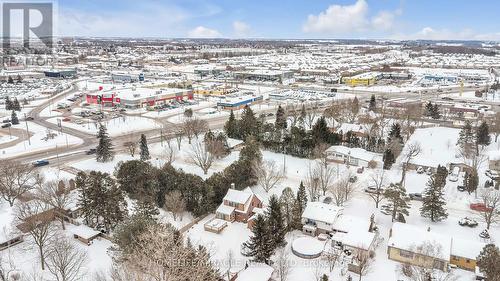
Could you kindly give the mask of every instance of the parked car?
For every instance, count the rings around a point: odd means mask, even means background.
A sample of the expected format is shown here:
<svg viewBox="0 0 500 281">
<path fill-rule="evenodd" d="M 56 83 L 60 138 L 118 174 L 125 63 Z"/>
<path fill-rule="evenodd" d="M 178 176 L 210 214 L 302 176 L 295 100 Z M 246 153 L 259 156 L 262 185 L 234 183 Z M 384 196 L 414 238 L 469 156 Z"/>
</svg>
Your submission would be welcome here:
<svg viewBox="0 0 500 281">
<path fill-rule="evenodd" d="M 500 174 L 496 171 L 492 170 L 486 170 L 485 173 L 485 175 L 492 179 L 498 179 L 500 178 Z"/>
<path fill-rule="evenodd" d="M 9 123 L 12 121 L 9 119 L 6 119 L 2 120 L 2 123 Z"/>
<path fill-rule="evenodd" d="M 465 217 L 461 219 L 457 223 L 461 226 L 475 227 L 478 226 L 478 222 L 477 221 L 473 219 L 468 217 Z"/>
<path fill-rule="evenodd" d="M 454 167 L 449 177 L 449 180 L 453 182 L 459 181 L 458 180 L 460 169 L 459 167 Z"/>
<path fill-rule="evenodd" d="M 491 179 L 487 180 L 486 180 L 484 184 L 484 188 L 489 188 L 493 186 L 494 186 L 494 181 Z"/>
<path fill-rule="evenodd" d="M 49 164 L 49 161 L 47 160 L 38 160 L 34 162 L 33 161 L 33 166 L 35 167 L 39 167 L 44 166 Z"/>
<path fill-rule="evenodd" d="M 24 119 L 27 121 L 33 121 L 34 119 L 34 117 L 30 116 L 28 116 Z"/>
<path fill-rule="evenodd" d="M 356 178 L 358 177 L 354 175 L 349 177 L 349 182 L 354 183 L 356 182 L 358 178 Z"/>
<path fill-rule="evenodd" d="M 11 123 L 4 123 L 6 124 L 2 124 L 1 128 L 7 128 L 11 127 Z"/>
<path fill-rule="evenodd" d="M 361 167 L 357 168 L 357 173 L 360 174 L 364 172 L 364 167 Z"/>
<path fill-rule="evenodd" d="M 480 237 L 485 239 L 489 239 L 490 237 L 489 233 L 487 229 L 484 229 L 479 235 Z"/>
<path fill-rule="evenodd" d="M 416 169 L 416 170 L 418 174 L 421 174 L 425 172 L 424 168 L 420 166 Z"/>
<path fill-rule="evenodd" d="M 367 193 L 372 193 L 376 194 L 378 192 L 382 193 L 384 191 L 383 188 L 377 189 L 377 187 L 375 186 L 369 186 L 364 189 L 364 191 Z"/>
<path fill-rule="evenodd" d="M 483 203 L 471 203 L 470 205 L 470 209 L 481 212 L 487 212 L 491 211 L 491 208 L 487 206 Z"/>
<path fill-rule="evenodd" d="M 462 192 L 466 191 L 465 186 L 463 185 L 458 185 L 457 188 L 458 191 Z"/>
<path fill-rule="evenodd" d="M 85 150 L 86 155 L 91 155 L 96 153 L 96 149 L 94 148 L 92 148 L 90 149 L 86 151 Z"/>
<path fill-rule="evenodd" d="M 409 193 L 409 197 L 411 200 L 422 201 L 423 199 L 423 197 L 421 193 Z"/>
<path fill-rule="evenodd" d="M 432 175 L 432 172 L 433 174 L 432 168 L 428 167 L 425 172 L 426 172 L 427 175 Z"/>
</svg>

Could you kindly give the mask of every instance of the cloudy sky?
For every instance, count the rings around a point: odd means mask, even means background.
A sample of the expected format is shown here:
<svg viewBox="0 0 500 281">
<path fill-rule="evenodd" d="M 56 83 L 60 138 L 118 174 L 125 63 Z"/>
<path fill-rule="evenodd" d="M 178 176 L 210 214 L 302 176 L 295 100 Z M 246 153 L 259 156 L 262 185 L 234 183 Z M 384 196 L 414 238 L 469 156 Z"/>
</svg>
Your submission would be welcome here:
<svg viewBox="0 0 500 281">
<path fill-rule="evenodd" d="M 115 0 L 88 0 L 82 1 L 58 0 L 58 35 L 134 37 L 194 37 L 255 38 L 358 38 L 381 39 L 461 39 L 500 40 L 500 24 L 498 20 L 500 1 L 494 0 L 260 0 Z"/>
</svg>

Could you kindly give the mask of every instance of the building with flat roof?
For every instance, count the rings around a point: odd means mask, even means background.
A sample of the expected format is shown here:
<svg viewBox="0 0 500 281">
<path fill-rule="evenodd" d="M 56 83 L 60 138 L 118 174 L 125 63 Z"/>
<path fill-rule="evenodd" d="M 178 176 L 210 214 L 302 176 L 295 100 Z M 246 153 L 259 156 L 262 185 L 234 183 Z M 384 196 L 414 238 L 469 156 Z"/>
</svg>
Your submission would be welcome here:
<svg viewBox="0 0 500 281">
<path fill-rule="evenodd" d="M 370 72 L 366 73 L 362 73 L 357 75 L 342 78 L 342 81 L 346 84 L 350 86 L 369 86 L 375 84 L 377 80 L 378 80 L 382 77 L 381 73 L 375 72 Z"/>
<path fill-rule="evenodd" d="M 86 102 L 90 104 L 101 104 L 104 106 L 118 106 L 128 108 L 150 107 L 167 103 L 173 100 L 193 99 L 193 95 L 192 90 L 188 89 L 169 88 L 155 89 L 130 87 L 132 88 L 115 89 L 104 91 L 100 90 L 86 94 Z"/>
<path fill-rule="evenodd" d="M 77 74 L 77 73 L 76 69 L 63 69 L 55 70 L 57 69 L 52 69 L 50 70 L 44 71 L 44 75 L 47 77 L 58 78 L 71 78 L 76 76 Z"/>
<path fill-rule="evenodd" d="M 267 81 L 282 82 L 286 80 L 292 79 L 294 75 L 292 71 L 284 70 L 279 70 L 257 69 L 252 70 L 242 71 L 237 71 L 232 74 L 235 79 L 248 80 L 258 80 Z"/>
<path fill-rule="evenodd" d="M 217 107 L 221 109 L 233 110 L 240 109 L 247 105 L 250 105 L 263 101 L 263 96 L 261 95 L 255 95 L 251 93 L 248 93 L 248 94 L 240 96 L 232 97 L 227 97 L 223 98 L 220 102 L 217 103 Z"/>
</svg>

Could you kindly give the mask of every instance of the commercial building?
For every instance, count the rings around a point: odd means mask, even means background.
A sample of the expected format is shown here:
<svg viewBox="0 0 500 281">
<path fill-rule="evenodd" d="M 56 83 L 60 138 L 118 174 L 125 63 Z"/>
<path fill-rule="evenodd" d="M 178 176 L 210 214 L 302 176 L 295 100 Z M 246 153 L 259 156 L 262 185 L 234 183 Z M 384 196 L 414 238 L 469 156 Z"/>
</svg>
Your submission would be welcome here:
<svg viewBox="0 0 500 281">
<path fill-rule="evenodd" d="M 44 75 L 47 77 L 58 78 L 71 78 L 76 76 L 77 74 L 77 73 L 76 69 L 71 69 L 57 70 L 54 69 L 50 70 L 44 71 Z"/>
<path fill-rule="evenodd" d="M 187 89 L 167 88 L 160 89 L 140 88 L 131 87 L 117 90 L 116 89 L 105 91 L 100 90 L 86 94 L 86 102 L 90 104 L 101 104 L 106 107 L 117 106 L 128 108 L 132 108 L 151 107 L 167 103 L 173 100 L 193 99 L 193 95 L 192 90 Z"/>
<path fill-rule="evenodd" d="M 287 80 L 293 79 L 294 75 L 292 71 L 280 70 L 254 69 L 256 70 L 240 71 L 234 72 L 233 75 L 234 79 L 249 80 L 268 81 L 279 82 L 281 83 Z"/>
<path fill-rule="evenodd" d="M 111 74 L 111 78 L 113 82 L 118 83 L 130 83 L 140 81 L 144 81 L 145 77 L 143 73 L 120 72 L 114 72 L 112 73 Z"/>
<path fill-rule="evenodd" d="M 374 85 L 378 79 L 382 77 L 381 73 L 373 72 L 367 72 L 369 73 L 364 73 L 349 77 L 343 77 L 342 80 L 344 83 L 350 86 L 367 86 Z"/>
<path fill-rule="evenodd" d="M 251 105 L 262 101 L 264 96 L 260 95 L 254 95 L 250 93 L 246 95 L 233 97 L 226 97 L 221 101 L 217 103 L 217 107 L 221 109 L 232 110 L 240 109 L 247 105 Z"/>
</svg>

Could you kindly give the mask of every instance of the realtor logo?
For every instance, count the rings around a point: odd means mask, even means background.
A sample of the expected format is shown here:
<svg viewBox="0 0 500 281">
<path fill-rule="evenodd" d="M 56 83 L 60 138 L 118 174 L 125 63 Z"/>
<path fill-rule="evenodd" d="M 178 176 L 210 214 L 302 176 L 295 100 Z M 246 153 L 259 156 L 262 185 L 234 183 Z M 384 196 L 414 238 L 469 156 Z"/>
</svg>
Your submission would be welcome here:
<svg viewBox="0 0 500 281">
<path fill-rule="evenodd" d="M 53 2 L 14 2 L 1 1 L 2 31 L 2 35 L 4 51 L 14 48 L 35 49 L 41 49 L 48 50 L 52 49 L 53 43 L 53 22 L 54 18 L 53 11 Z"/>
</svg>

